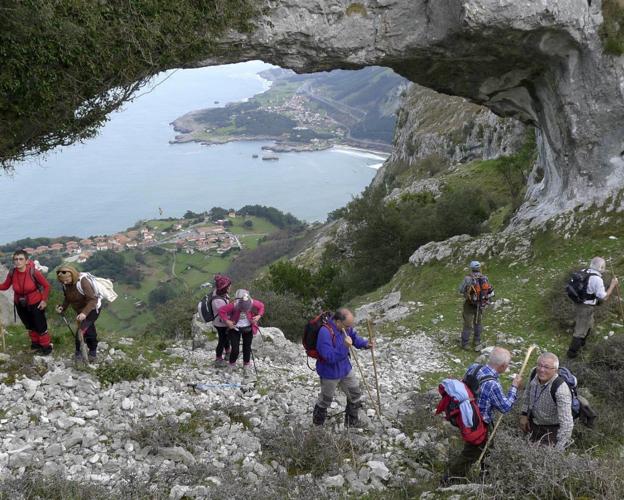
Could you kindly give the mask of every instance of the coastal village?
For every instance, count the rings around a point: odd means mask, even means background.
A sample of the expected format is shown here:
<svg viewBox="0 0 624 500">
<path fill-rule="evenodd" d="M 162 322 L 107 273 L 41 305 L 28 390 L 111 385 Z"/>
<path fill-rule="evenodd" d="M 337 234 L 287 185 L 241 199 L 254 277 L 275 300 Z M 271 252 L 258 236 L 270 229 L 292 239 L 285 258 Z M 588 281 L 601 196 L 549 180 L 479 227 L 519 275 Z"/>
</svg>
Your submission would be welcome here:
<svg viewBox="0 0 624 500">
<path fill-rule="evenodd" d="M 32 248 L 23 249 L 32 256 L 59 255 L 65 257 L 65 261 L 82 263 L 87 261 L 95 252 L 107 250 L 118 252 L 131 249 L 146 250 L 150 248 L 159 246 L 170 251 L 174 250 L 190 254 L 197 252 L 223 254 L 234 248 L 241 249 L 240 240 L 233 234 L 229 233 L 225 226 L 228 220 L 219 220 L 214 222 L 206 220 L 199 224 L 193 224 L 189 221 L 183 220 L 173 221 L 170 228 L 159 230 L 154 225 L 147 222 L 131 229 L 111 235 L 103 235 L 76 241 L 72 240 L 64 243 L 57 242 Z M 235 217 L 236 213 L 230 213 L 228 217 Z"/>
</svg>

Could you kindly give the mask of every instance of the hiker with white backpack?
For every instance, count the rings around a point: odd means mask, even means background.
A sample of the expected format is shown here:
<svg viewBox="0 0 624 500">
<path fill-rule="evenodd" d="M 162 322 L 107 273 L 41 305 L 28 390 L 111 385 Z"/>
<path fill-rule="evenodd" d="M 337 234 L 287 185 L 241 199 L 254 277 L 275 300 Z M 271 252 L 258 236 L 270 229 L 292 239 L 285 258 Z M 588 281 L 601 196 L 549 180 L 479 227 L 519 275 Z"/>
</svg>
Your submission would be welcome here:
<svg viewBox="0 0 624 500">
<path fill-rule="evenodd" d="M 14 310 L 20 318 L 25 327 L 29 330 L 29 334 L 31 341 L 31 350 L 39 354 L 48 355 L 52 352 L 51 338 L 48 330 L 45 310 L 50 290 L 50 285 L 34 261 L 29 260 L 28 254 L 23 250 L 18 250 L 13 255 L 13 262 L 14 266 L 9 272 L 4 282 L 0 284 L 0 290 L 13 289 L 14 297 Z"/>
<path fill-rule="evenodd" d="M 77 314 L 76 319 L 79 331 L 88 347 L 88 362 L 95 362 L 97 358 L 97 347 L 98 343 L 96 327 L 95 323 L 99 316 L 103 298 L 109 301 L 115 300 L 116 296 L 112 288 L 110 281 L 95 277 L 88 273 L 80 273 L 75 267 L 64 265 L 57 269 L 57 279 L 62 285 L 65 298 L 64 303 L 56 308 L 57 313 L 62 314 L 71 306 Z M 80 339 L 76 336 L 76 359 L 81 358 L 80 345 Z"/>
</svg>

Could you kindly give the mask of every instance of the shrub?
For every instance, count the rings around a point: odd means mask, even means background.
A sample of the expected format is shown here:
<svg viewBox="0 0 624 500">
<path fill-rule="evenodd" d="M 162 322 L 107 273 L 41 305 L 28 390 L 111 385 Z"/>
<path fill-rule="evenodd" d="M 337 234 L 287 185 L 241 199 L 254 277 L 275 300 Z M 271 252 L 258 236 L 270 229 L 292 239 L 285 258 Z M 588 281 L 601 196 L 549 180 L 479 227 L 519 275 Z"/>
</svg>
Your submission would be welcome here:
<svg viewBox="0 0 624 500">
<path fill-rule="evenodd" d="M 203 428 L 212 427 L 214 423 L 210 413 L 203 410 L 190 411 L 190 417 L 181 422 L 178 418 L 164 417 L 160 417 L 150 420 L 143 420 L 127 434 L 127 438 L 136 441 L 143 448 L 149 446 L 155 452 L 161 447 L 169 447 L 180 446 L 186 449 L 193 449 L 198 441 L 198 438 Z"/>
<path fill-rule="evenodd" d="M 310 307 L 305 305 L 297 296 L 289 292 L 280 294 L 270 291 L 261 291 L 259 298 L 265 305 L 265 314 L 263 319 L 263 323 L 280 329 L 289 340 L 296 341 L 300 340 L 306 323 L 308 319 L 314 316 L 315 310 Z"/>
<path fill-rule="evenodd" d="M 180 292 L 179 288 L 168 282 L 166 283 L 161 283 L 149 293 L 148 298 L 148 302 L 151 309 L 175 298 Z"/>
<path fill-rule="evenodd" d="M 605 460 L 595 459 L 587 454 L 562 453 L 551 447 L 534 444 L 503 431 L 497 434 L 495 446 L 491 448 L 486 460 L 486 475 L 483 482 L 487 485 L 487 497 L 495 499 L 522 498 L 549 499 L 584 498 L 620 499 L 624 497 L 624 478 L 621 473 L 624 463 L 620 460 Z"/>
<path fill-rule="evenodd" d="M 154 321 L 148 325 L 145 331 L 146 335 L 178 339 L 192 338 L 192 319 L 197 310 L 197 304 L 200 299 L 198 295 L 188 292 L 180 295 L 175 298 L 157 306 L 153 311 Z"/>
<path fill-rule="evenodd" d="M 310 429 L 294 428 L 287 428 L 261 434 L 260 439 L 264 456 L 271 460 L 275 460 L 287 468 L 289 475 L 310 474 L 317 477 L 338 470 L 345 459 L 354 458 L 357 453 L 361 451 L 361 446 L 355 443 L 348 434 L 335 434 L 320 427 Z"/>
<path fill-rule="evenodd" d="M 45 476 L 39 471 L 29 469 L 20 477 L 12 476 L 8 479 L 0 483 L 0 499 L 4 500 L 23 499 L 37 499 L 64 500 L 68 499 L 77 500 L 106 500 L 110 498 L 110 492 L 105 488 L 92 483 L 88 484 L 70 480 L 58 475 Z"/>
<path fill-rule="evenodd" d="M 96 376 L 103 385 L 111 385 L 123 381 L 132 381 L 141 378 L 150 378 L 153 374 L 151 367 L 132 359 L 116 360 L 110 363 L 103 363 L 98 366 L 95 372 Z"/>
</svg>

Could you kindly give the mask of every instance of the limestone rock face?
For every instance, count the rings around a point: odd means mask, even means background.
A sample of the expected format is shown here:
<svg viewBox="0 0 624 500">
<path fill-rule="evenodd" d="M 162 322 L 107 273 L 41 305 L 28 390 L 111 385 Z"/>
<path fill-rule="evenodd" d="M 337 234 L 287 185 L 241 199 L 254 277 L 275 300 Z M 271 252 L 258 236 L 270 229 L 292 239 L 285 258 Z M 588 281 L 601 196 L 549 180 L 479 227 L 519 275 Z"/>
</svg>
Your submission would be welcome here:
<svg viewBox="0 0 624 500">
<path fill-rule="evenodd" d="M 621 58 L 604 54 L 599 32 L 603 20 L 600 1 L 572 0 L 518 2 L 514 0 L 364 0 L 356 3 L 343 0 L 268 0 L 251 33 L 230 33 L 220 41 L 219 55 L 198 63 L 205 65 L 254 59 L 260 59 L 304 72 L 377 65 L 390 67 L 412 81 L 443 93 L 461 96 L 490 108 L 492 112 L 537 126 L 539 158 L 531 178 L 526 201 L 517 216 L 518 220 L 542 221 L 561 211 L 593 202 L 602 202 L 624 186 L 624 70 Z"/>
</svg>

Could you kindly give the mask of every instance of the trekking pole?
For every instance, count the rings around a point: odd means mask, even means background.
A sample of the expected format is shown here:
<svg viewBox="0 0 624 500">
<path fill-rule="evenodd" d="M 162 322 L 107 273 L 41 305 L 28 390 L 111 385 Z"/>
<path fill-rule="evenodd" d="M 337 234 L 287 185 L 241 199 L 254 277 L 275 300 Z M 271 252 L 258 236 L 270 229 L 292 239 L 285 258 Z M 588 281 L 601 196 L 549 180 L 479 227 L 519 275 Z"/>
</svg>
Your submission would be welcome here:
<svg viewBox="0 0 624 500">
<path fill-rule="evenodd" d="M 479 467 L 491 442 L 504 415 L 505 414 L 500 414 L 491 433 L 488 438 L 485 446 L 479 458 L 475 464 L 475 468 Z M 528 349 L 523 363 L 518 376 L 522 377 L 528 363 L 530 357 L 534 349 L 538 347 L 537 345 L 533 344 Z"/>
<path fill-rule="evenodd" d="M 376 406 L 373 398 L 371 390 L 365 378 L 356 353 L 352 345 L 350 345 L 349 350 L 356 362 L 360 375 L 368 393 L 371 402 L 374 408 Z M 377 409 L 376 412 L 380 420 L 382 419 L 380 413 Z M 344 329 L 341 330 L 345 336 L 347 335 Z"/>
<path fill-rule="evenodd" d="M 2 338 L 2 344 L 3 352 L 6 352 L 6 341 L 5 339 L 6 331 L 4 327 L 4 325 L 0 318 L 0 335 Z"/>
<path fill-rule="evenodd" d="M 373 330 L 371 324 L 370 319 L 367 319 L 367 325 L 369 334 L 369 338 L 370 338 L 372 342 L 371 349 L 371 353 L 374 372 L 375 381 L 377 393 L 377 405 L 381 416 L 381 409 L 380 390 L 377 369 L 376 361 L 375 357 L 374 336 Z"/>
<path fill-rule="evenodd" d="M 620 314 L 620 318 L 624 323 L 624 311 L 622 303 L 621 295 L 620 291 L 619 282 L 618 283 L 615 287 L 618 299 Z M 616 277 L 611 259 L 609 259 L 609 260 L 611 267 L 611 272 L 613 276 L 613 278 L 617 278 Z"/>
<path fill-rule="evenodd" d="M 78 340 L 80 348 L 80 352 L 83 359 L 84 363 L 88 364 L 88 356 L 87 347 L 83 336 L 79 326 L 77 328 L 75 332 L 71 327 L 65 315 L 61 313 L 61 316 L 66 325 L 74 337 L 74 338 Z"/>
</svg>

